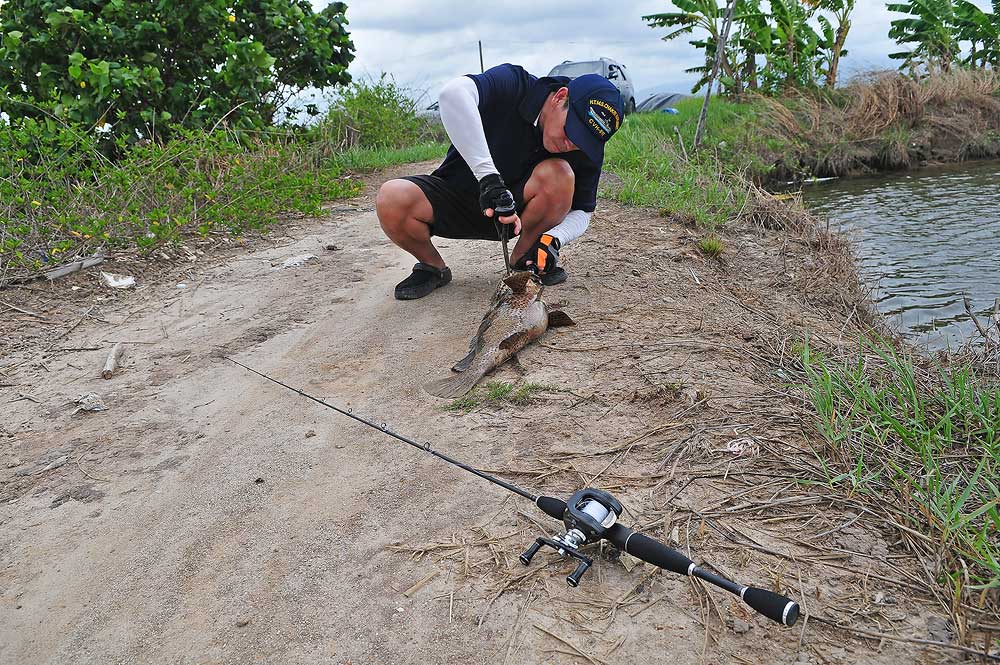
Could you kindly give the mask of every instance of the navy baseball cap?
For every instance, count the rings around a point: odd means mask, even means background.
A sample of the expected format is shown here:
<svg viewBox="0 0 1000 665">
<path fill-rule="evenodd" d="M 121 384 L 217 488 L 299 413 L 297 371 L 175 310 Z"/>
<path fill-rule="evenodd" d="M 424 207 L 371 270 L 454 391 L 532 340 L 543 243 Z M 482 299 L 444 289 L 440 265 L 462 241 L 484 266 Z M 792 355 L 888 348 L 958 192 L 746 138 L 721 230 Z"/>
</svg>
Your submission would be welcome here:
<svg viewBox="0 0 1000 665">
<path fill-rule="evenodd" d="M 586 74 L 570 81 L 568 85 L 569 95 L 569 106 L 565 126 L 565 135 L 597 165 L 602 164 L 605 144 L 620 127 L 624 113 L 621 96 L 617 88 L 607 79 L 597 74 Z"/>
</svg>

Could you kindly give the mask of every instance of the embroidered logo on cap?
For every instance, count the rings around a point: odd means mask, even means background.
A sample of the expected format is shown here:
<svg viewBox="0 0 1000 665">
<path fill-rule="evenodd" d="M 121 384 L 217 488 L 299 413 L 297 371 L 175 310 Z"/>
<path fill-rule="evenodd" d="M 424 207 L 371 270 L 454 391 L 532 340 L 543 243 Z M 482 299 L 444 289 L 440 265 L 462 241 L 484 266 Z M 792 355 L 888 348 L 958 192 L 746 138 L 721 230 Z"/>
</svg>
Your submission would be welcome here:
<svg viewBox="0 0 1000 665">
<path fill-rule="evenodd" d="M 587 124 L 591 131 L 599 138 L 605 141 L 620 127 L 621 121 L 618 111 L 609 103 L 600 99 L 590 99 L 589 102 Z"/>
</svg>

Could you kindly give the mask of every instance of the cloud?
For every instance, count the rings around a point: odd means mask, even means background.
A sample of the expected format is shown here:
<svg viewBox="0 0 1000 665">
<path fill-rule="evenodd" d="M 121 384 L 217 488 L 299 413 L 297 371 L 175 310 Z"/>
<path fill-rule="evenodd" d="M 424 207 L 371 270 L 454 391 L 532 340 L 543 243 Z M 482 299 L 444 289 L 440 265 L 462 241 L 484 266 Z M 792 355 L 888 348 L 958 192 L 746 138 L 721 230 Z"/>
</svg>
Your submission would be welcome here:
<svg viewBox="0 0 1000 665">
<path fill-rule="evenodd" d="M 636 91 L 669 90 L 687 92 L 698 77 L 683 70 L 703 64 L 703 54 L 688 44 L 689 35 L 664 43 L 660 38 L 667 30 L 648 27 L 640 16 L 675 10 L 671 3 L 660 0 L 620 0 L 616 2 L 557 0 L 511 0 L 489 3 L 460 0 L 348 0 L 348 26 L 357 51 L 350 69 L 355 78 L 391 73 L 399 84 L 436 96 L 438 90 L 449 78 L 480 71 L 479 44 L 481 40 L 485 68 L 505 61 L 520 64 L 535 75 L 543 75 L 562 60 L 584 60 L 607 56 L 624 63 L 632 74 Z M 846 46 L 850 52 L 841 65 L 845 76 L 862 71 L 896 67 L 887 54 L 900 49 L 887 35 L 890 21 L 902 15 L 891 13 L 882 2 L 858 0 Z M 974 0 L 976 4 L 988 9 L 990 0 Z M 316 0 L 314 6 L 321 7 L 328 3 Z"/>
</svg>

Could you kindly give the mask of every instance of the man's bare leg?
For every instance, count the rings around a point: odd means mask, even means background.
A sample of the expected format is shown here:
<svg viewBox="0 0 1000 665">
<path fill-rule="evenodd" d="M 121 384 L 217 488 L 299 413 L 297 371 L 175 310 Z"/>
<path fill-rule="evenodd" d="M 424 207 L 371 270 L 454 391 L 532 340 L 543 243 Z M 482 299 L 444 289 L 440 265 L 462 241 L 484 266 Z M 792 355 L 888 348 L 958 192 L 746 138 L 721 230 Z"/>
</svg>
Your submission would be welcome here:
<svg viewBox="0 0 1000 665">
<path fill-rule="evenodd" d="M 381 186 L 376 198 L 376 214 L 385 233 L 395 244 L 415 257 L 419 262 L 439 268 L 445 268 L 446 264 L 438 251 L 431 242 L 430 225 L 433 219 L 433 209 L 420 188 L 412 182 L 400 179 L 388 180 Z"/>
<path fill-rule="evenodd" d="M 558 225 L 570 210 L 575 182 L 575 176 L 567 161 L 557 158 L 550 158 L 536 165 L 524 188 L 525 208 L 521 215 L 522 227 L 521 233 L 512 253 L 512 260 L 517 260 L 535 244 L 543 233 Z"/>
</svg>

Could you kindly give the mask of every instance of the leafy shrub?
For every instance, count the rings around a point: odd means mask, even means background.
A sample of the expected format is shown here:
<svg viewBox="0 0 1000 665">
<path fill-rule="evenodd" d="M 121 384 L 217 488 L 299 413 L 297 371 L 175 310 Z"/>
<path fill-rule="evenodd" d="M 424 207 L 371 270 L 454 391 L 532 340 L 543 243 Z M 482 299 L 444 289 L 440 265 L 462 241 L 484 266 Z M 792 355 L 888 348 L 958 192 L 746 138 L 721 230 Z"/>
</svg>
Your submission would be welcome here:
<svg viewBox="0 0 1000 665">
<path fill-rule="evenodd" d="M 358 182 L 342 177 L 342 165 L 323 151 L 325 147 L 306 140 L 301 131 L 267 135 L 259 139 L 224 131 L 176 130 L 175 138 L 165 143 L 146 142 L 133 145 L 115 164 L 102 157 L 83 128 L 66 127 L 51 135 L 39 123 L 32 120 L 0 128 L 0 269 L 0 273 L 12 266 L 23 271 L 37 271 L 79 253 L 91 253 L 100 248 L 135 248 L 147 250 L 192 234 L 204 237 L 217 232 L 236 234 L 265 228 L 286 213 L 318 214 L 322 202 L 358 193 Z"/>
<path fill-rule="evenodd" d="M 350 79 L 346 69 L 354 54 L 345 26 L 345 3 L 334 2 L 316 14 L 307 0 L 191 0 L 184 2 L 128 0 L 8 0 L 0 4 L 0 100 L 10 116 L 46 117 L 40 106 L 48 106 L 54 119 L 92 127 L 110 126 L 115 135 L 128 137 L 130 142 L 164 133 L 175 127 L 209 127 L 225 116 L 232 126 L 260 128 L 269 124 L 276 109 L 299 88 L 347 83 Z"/>
<path fill-rule="evenodd" d="M 358 81 L 343 89 L 331 107 L 323 127 L 339 138 L 339 143 L 348 147 L 381 148 L 401 148 L 426 139 L 431 131 L 428 119 L 418 116 L 416 101 L 390 77 L 383 73 L 378 80 Z"/>
</svg>

